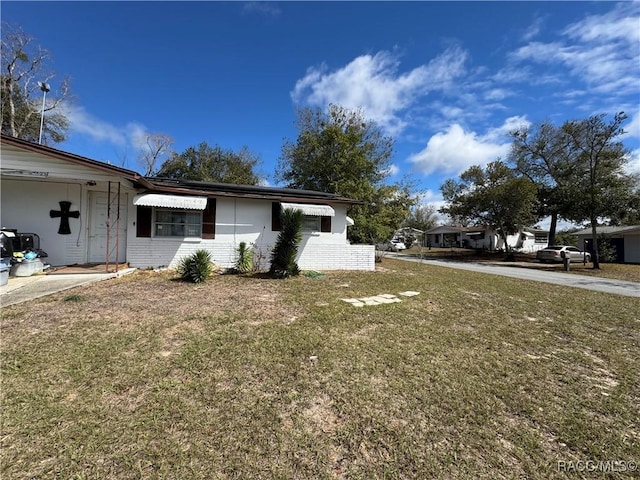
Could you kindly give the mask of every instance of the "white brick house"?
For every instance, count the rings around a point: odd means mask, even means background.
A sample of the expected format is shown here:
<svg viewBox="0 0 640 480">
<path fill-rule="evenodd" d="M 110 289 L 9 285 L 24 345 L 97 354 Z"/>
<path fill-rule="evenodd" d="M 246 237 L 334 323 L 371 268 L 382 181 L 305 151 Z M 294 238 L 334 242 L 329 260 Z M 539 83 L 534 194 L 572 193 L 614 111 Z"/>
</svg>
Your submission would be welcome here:
<svg viewBox="0 0 640 480">
<path fill-rule="evenodd" d="M 284 208 L 301 208 L 305 214 L 305 224 L 298 260 L 301 269 L 330 270 L 374 270 L 374 247 L 370 245 L 350 245 L 347 240 L 348 210 L 356 201 L 326 193 L 300 190 L 145 178 L 135 172 L 48 147 L 2 135 L 1 140 L 1 200 L 0 223 L 2 227 L 39 235 L 41 249 L 48 253 L 48 262 L 54 266 L 91 263 L 124 262 L 139 268 L 172 267 L 183 257 L 201 248 L 210 251 L 215 262 L 223 267 L 231 267 L 236 259 L 236 248 L 243 241 L 261 252 L 266 260 L 278 234 L 279 212 Z"/>
</svg>

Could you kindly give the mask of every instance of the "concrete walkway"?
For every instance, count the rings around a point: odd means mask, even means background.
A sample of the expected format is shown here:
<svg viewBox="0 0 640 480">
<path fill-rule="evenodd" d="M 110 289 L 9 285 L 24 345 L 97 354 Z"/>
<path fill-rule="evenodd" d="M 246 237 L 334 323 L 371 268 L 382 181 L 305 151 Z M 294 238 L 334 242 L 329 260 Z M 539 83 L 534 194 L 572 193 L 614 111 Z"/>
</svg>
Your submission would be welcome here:
<svg viewBox="0 0 640 480">
<path fill-rule="evenodd" d="M 401 254 L 389 254 L 390 257 L 397 258 L 401 260 L 410 261 L 432 265 L 454 268 L 483 273 L 499 275 L 526 280 L 537 281 L 559 285 L 634 297 L 640 297 L 640 283 L 628 281 L 566 273 L 543 271 L 535 269 L 512 266 L 506 266 L 489 263 L 465 262 L 443 259 L 422 259 L 417 257 Z"/>
<path fill-rule="evenodd" d="M 135 268 L 128 268 L 114 273 L 81 273 L 49 275 L 34 275 L 27 277 L 10 277 L 8 283 L 0 287 L 0 306 L 4 307 L 20 303 L 83 285 L 122 276 L 134 272 Z"/>
</svg>

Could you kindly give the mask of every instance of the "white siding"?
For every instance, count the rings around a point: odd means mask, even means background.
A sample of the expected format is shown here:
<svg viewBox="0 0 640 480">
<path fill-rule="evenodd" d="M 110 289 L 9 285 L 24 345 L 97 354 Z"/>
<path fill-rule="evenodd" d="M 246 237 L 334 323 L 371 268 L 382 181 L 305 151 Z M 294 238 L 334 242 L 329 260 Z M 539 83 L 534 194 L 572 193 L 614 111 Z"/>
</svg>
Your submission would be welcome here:
<svg viewBox="0 0 640 480">
<path fill-rule="evenodd" d="M 47 262 L 54 266 L 88 263 L 88 233 L 90 212 L 89 191 L 106 191 L 106 184 L 99 183 L 95 186 L 89 188 L 82 182 L 58 182 L 16 178 L 3 176 L 1 182 L 1 200 L 0 223 L 3 227 L 16 229 L 22 233 L 34 233 L 40 237 L 40 248 L 48 254 Z M 69 218 L 70 235 L 57 234 L 61 218 L 51 218 L 50 210 L 60 210 L 59 201 L 68 201 L 72 202 L 70 211 L 80 211 L 80 218 Z M 123 189 L 121 194 L 126 195 L 127 190 Z M 126 236 L 119 241 L 126 242 Z"/>
<path fill-rule="evenodd" d="M 124 181 L 119 177 L 89 166 L 79 165 L 64 160 L 53 158 L 33 152 L 20 149 L 13 146 L 3 145 L 1 155 L 2 162 L 1 165 L 2 171 L 9 177 L 12 170 L 46 173 L 46 180 L 63 179 L 67 181 L 79 180 L 82 181 Z"/>
</svg>

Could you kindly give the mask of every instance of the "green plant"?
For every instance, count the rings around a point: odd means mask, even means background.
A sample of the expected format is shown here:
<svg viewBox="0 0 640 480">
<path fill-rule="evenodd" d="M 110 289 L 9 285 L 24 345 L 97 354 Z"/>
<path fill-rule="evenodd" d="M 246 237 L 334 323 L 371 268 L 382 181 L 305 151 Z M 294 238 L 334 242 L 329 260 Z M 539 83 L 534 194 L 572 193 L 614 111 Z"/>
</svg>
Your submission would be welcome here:
<svg viewBox="0 0 640 480">
<path fill-rule="evenodd" d="M 555 245 L 566 245 L 577 246 L 578 240 L 577 236 L 572 233 L 573 232 L 567 231 L 561 231 L 556 233 L 555 240 Z"/>
<path fill-rule="evenodd" d="M 282 230 L 280 232 L 271 254 L 271 261 L 270 274 L 277 278 L 286 278 L 292 276 L 296 276 L 301 272 L 295 260 L 298 252 L 298 246 L 302 238 L 302 227 L 304 216 L 303 211 L 296 209 L 287 209 L 282 212 L 281 217 Z"/>
<path fill-rule="evenodd" d="M 207 250 L 201 249 L 188 256 L 181 259 L 177 267 L 177 272 L 183 280 L 194 283 L 204 282 L 208 278 L 212 272 L 211 254 Z"/>
<path fill-rule="evenodd" d="M 604 263 L 614 263 L 617 258 L 617 251 L 616 246 L 611 243 L 610 239 L 603 235 L 598 235 L 598 252 L 599 260 Z"/>
<path fill-rule="evenodd" d="M 63 301 L 68 302 L 80 302 L 85 300 L 85 297 L 81 295 L 77 294 L 70 294 L 72 295 L 68 295 L 63 298 Z"/>
<path fill-rule="evenodd" d="M 235 270 L 240 273 L 247 273 L 253 270 L 253 248 L 247 248 L 246 242 L 240 242 L 240 243 L 237 249 L 238 257 L 235 264 Z"/>
</svg>

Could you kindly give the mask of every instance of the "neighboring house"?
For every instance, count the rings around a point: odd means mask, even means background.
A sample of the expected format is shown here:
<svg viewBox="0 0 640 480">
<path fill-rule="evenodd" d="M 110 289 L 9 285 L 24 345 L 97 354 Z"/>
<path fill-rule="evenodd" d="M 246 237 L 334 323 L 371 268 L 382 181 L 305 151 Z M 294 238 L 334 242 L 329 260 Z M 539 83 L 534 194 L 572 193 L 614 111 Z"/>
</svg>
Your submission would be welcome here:
<svg viewBox="0 0 640 480">
<path fill-rule="evenodd" d="M 602 238 L 606 239 L 611 247 L 615 247 L 616 262 L 625 263 L 640 263 L 640 225 L 634 225 L 630 226 L 600 226 L 596 227 L 596 232 L 598 236 L 598 242 Z M 592 243 L 592 232 L 591 227 L 574 233 L 578 239 L 578 248 L 588 251 L 593 252 Z"/>
<path fill-rule="evenodd" d="M 211 251 L 214 262 L 223 267 L 232 267 L 236 261 L 238 243 L 243 242 L 259 251 L 268 269 L 271 249 L 277 239 L 281 209 L 296 208 L 305 212 L 303 238 L 299 250 L 298 262 L 301 269 L 334 270 L 374 270 L 374 245 L 349 245 L 346 228 L 354 223 L 347 215 L 349 207 L 359 202 L 327 193 L 290 189 L 146 178 L 133 171 L 4 135 L 1 139 L 1 227 L 39 235 L 41 249 L 48 254 L 47 262 L 54 266 L 91 263 L 124 262 L 139 268 L 174 267 L 181 258 L 199 249 Z"/>
<path fill-rule="evenodd" d="M 419 245 L 424 235 L 424 231 L 422 230 L 410 227 L 403 227 L 395 231 L 391 241 L 397 240 L 403 242 L 408 249 L 413 245 Z M 413 243 L 409 240 L 413 240 Z"/>
<path fill-rule="evenodd" d="M 474 227 L 440 226 L 425 232 L 425 241 L 427 246 L 440 247 L 456 247 L 489 250 L 489 251 L 504 250 L 504 241 L 495 230 L 487 227 Z M 513 249 L 527 253 L 535 252 L 546 247 L 548 243 L 548 231 L 534 228 L 523 228 L 519 233 L 507 236 L 508 245 Z"/>
</svg>

